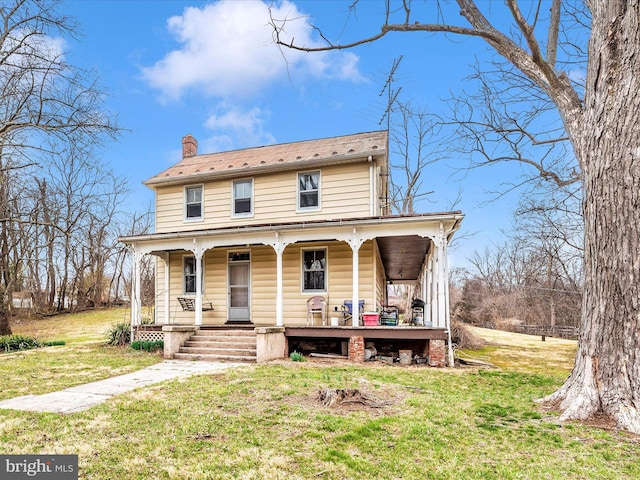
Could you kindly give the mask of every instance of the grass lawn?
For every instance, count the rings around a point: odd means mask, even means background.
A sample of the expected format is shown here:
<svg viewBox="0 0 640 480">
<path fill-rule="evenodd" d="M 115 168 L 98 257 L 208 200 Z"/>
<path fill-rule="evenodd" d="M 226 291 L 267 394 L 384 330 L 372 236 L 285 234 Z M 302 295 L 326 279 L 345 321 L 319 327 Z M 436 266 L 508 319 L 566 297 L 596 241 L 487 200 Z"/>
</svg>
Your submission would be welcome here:
<svg viewBox="0 0 640 480">
<path fill-rule="evenodd" d="M 167 382 L 116 397 L 85 412 L 67 415 L 0 410 L 0 451 L 6 454 L 65 453 L 79 455 L 81 479 L 516 479 L 603 479 L 640 478 L 640 437 L 620 432 L 577 424 L 559 424 L 555 412 L 542 411 L 534 401 L 558 388 L 570 370 L 575 342 L 479 330 L 491 343 L 481 351 L 461 353 L 497 364 L 495 369 L 462 368 L 442 369 L 323 361 L 287 362 L 242 367 L 221 373 Z M 0 356 L 3 387 L 0 398 L 61 388 L 73 382 L 101 378 L 159 361 L 157 355 L 103 347 L 98 341 L 74 342 L 71 324 L 89 322 L 82 315 L 66 317 L 68 345 Z M 317 402 L 318 390 L 326 388 L 357 388 L 378 401 L 376 407 L 357 403 L 325 408 Z M 78 329 L 80 339 L 91 335 L 83 328 Z M 108 321 L 97 333 L 105 331 Z"/>
</svg>

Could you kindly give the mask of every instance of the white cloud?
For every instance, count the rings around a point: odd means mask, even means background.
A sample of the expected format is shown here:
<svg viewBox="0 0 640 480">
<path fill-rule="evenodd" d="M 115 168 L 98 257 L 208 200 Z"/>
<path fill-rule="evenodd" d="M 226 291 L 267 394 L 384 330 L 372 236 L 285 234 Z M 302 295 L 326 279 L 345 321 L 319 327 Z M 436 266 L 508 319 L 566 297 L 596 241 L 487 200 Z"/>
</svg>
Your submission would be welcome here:
<svg viewBox="0 0 640 480">
<path fill-rule="evenodd" d="M 281 78 L 286 78 L 287 72 L 325 79 L 331 78 L 357 82 L 363 80 L 357 68 L 358 56 L 349 52 L 328 52 L 308 54 L 288 49 L 283 54 L 273 42 L 273 30 L 269 22 L 269 5 L 263 1 L 251 0 L 242 1 L 222 0 L 200 8 L 187 6 L 181 16 L 171 17 L 167 23 L 168 30 L 180 44 L 179 48 L 168 53 L 154 65 L 143 69 L 143 76 L 151 86 L 161 91 L 166 100 L 177 99 L 189 89 L 213 97 L 241 97 L 254 94 Z M 313 36 L 313 30 L 306 15 L 299 11 L 296 5 L 286 0 L 271 6 L 272 16 L 277 19 L 289 19 L 286 25 L 286 35 L 300 45 L 315 46 L 320 44 Z"/>
<path fill-rule="evenodd" d="M 275 142 L 275 138 L 269 133 L 265 131 L 264 126 L 270 114 L 256 107 L 246 111 L 242 111 L 237 107 L 233 107 L 223 104 L 218 106 L 219 112 L 211 115 L 204 125 L 209 129 L 216 132 L 216 135 L 205 140 L 204 145 L 205 151 L 210 152 L 224 151 L 228 149 L 271 144 Z"/>
</svg>

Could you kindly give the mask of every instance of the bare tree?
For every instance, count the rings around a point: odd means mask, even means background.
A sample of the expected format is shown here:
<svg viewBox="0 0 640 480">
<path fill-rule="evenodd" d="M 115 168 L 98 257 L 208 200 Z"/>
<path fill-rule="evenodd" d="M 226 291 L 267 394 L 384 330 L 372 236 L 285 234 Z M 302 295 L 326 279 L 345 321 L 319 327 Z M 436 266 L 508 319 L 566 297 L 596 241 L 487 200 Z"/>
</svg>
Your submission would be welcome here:
<svg viewBox="0 0 640 480">
<path fill-rule="evenodd" d="M 599 412 L 609 415 L 621 428 L 640 433 L 640 301 L 640 263 L 637 259 L 640 248 L 640 154 L 637 144 L 640 133 L 640 9 L 637 0 L 560 0 L 527 2 L 528 11 L 522 11 L 517 0 L 505 0 L 505 11 L 509 16 L 509 23 L 492 21 L 483 11 L 489 5 L 471 0 L 456 0 L 461 22 L 446 21 L 443 15 L 450 13 L 443 3 L 425 4 L 425 8 L 436 7 L 437 23 L 419 21 L 418 5 L 405 1 L 396 9 L 389 0 L 379 33 L 343 44 L 328 43 L 324 48 L 309 48 L 286 37 L 286 21 L 273 20 L 275 41 L 283 47 L 309 51 L 351 48 L 375 41 L 393 32 L 435 32 L 472 36 L 483 40 L 511 65 L 514 73 L 529 80 L 554 106 L 577 160 L 575 173 L 565 171 L 560 180 L 578 178 L 582 181 L 584 230 L 584 292 L 578 352 L 574 369 L 564 385 L 546 400 L 562 409 L 561 419 L 585 419 Z M 576 82 L 569 61 L 563 62 L 565 49 L 572 45 L 573 51 L 586 51 L 588 60 L 584 82 Z M 544 176 L 550 172 L 542 160 L 523 157 Z M 570 29 L 583 25 L 585 32 Z M 500 8 L 492 2 L 491 7 L 494 12 Z"/>
<path fill-rule="evenodd" d="M 21 269 L 9 264 L 13 236 L 20 225 L 31 220 L 16 208 L 10 196 L 12 184 L 18 177 L 8 173 L 29 168 L 45 162 L 50 145 L 72 145 L 89 151 L 105 139 L 117 135 L 118 127 L 102 109 L 102 95 L 90 73 L 69 65 L 66 60 L 57 37 L 73 37 L 76 27 L 70 18 L 57 11 L 57 3 L 43 0 L 9 0 L 0 5 L 0 93 L 2 100 L 0 104 L 0 251 L 0 334 L 10 333 L 11 294 L 18 279 L 16 275 Z"/>
</svg>

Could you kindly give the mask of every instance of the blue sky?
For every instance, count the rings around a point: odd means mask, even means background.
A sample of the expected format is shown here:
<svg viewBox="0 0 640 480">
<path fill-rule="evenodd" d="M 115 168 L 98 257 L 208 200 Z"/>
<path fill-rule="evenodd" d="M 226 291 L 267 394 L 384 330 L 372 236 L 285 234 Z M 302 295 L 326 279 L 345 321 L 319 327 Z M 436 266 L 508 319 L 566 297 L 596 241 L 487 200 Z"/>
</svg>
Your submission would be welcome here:
<svg viewBox="0 0 640 480">
<path fill-rule="evenodd" d="M 393 60 L 403 55 L 395 86 L 402 87 L 402 98 L 437 114 L 445 108 L 442 100 L 471 87 L 465 80 L 475 59 L 486 55 L 487 48 L 479 39 L 451 38 L 424 33 L 394 34 L 378 42 L 352 50 L 322 54 L 281 53 L 272 42 L 266 4 L 258 1 L 240 0 L 212 2 L 161 0 L 70 0 L 63 4 L 64 11 L 78 20 L 82 33 L 78 41 L 66 44 L 69 62 L 95 70 L 103 87 L 108 91 L 107 108 L 118 116 L 120 125 L 126 129 L 118 143 L 108 145 L 101 157 L 115 172 L 128 178 L 131 186 L 130 208 L 140 208 L 151 203 L 154 194 L 140 183 L 180 159 L 181 139 L 188 132 L 196 137 L 201 153 L 378 130 L 386 101 L 379 94 Z M 516 167 L 499 167 L 473 170 L 463 175 L 458 171 L 469 159 L 457 158 L 431 166 L 425 174 L 424 188 L 435 192 L 417 206 L 419 212 L 449 211 L 458 195 L 461 201 L 454 207 L 466 214 L 461 239 L 451 258 L 453 266 L 463 265 L 474 250 L 501 241 L 501 230 L 508 228 L 518 197 L 513 193 L 489 203 L 502 182 L 519 174 Z M 274 15 L 300 19 L 289 31 L 298 42 L 314 45 L 319 41 L 309 24 L 321 25 L 332 38 L 346 40 L 377 32 L 384 2 L 364 2 L 355 15 L 347 10 L 351 1 L 300 1 L 273 3 Z M 495 3 L 494 9 L 505 8 Z"/>
</svg>

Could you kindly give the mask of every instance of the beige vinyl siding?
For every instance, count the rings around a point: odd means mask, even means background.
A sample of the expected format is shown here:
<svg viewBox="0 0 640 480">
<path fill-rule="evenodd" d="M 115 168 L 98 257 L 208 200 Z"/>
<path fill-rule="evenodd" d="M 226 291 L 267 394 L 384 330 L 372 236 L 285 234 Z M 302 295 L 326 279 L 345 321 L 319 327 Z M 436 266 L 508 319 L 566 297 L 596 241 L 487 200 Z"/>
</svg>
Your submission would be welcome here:
<svg viewBox="0 0 640 480">
<path fill-rule="evenodd" d="M 276 255 L 273 248 L 266 246 L 259 246 L 251 248 L 251 320 L 258 325 L 262 324 L 275 325 L 276 309 Z"/>
<path fill-rule="evenodd" d="M 166 308 L 164 291 L 165 292 L 164 282 L 165 278 L 165 262 L 158 257 L 154 257 L 155 261 L 155 323 L 165 323 L 165 318 L 164 313 Z"/>
<path fill-rule="evenodd" d="M 203 312 L 203 324 L 219 324 L 226 322 L 226 281 L 222 283 L 216 281 L 223 272 L 226 276 L 226 265 L 221 264 L 227 259 L 222 251 L 214 250 L 206 253 L 204 265 L 203 302 L 212 302 L 215 310 Z M 170 271 L 170 287 L 169 322 L 173 324 L 193 324 L 195 320 L 195 312 L 183 312 L 177 298 L 183 296 L 195 296 L 193 295 L 185 295 L 183 289 L 183 257 L 193 254 L 182 250 L 181 252 L 171 252 L 169 265 Z M 165 300 L 164 271 L 164 264 L 163 260 L 158 260 L 156 274 L 156 316 L 158 323 L 164 322 Z"/>
<path fill-rule="evenodd" d="M 351 300 L 352 292 L 352 255 L 351 248 L 343 242 L 312 243 L 296 244 L 288 246 L 283 255 L 283 263 L 284 319 L 285 325 L 306 325 L 306 300 L 315 295 L 320 295 L 327 298 L 328 310 L 327 318 L 334 316 L 336 307 L 339 313 L 345 300 Z M 313 249 L 327 247 L 327 271 L 328 291 L 324 293 L 308 293 L 302 291 L 302 281 L 301 250 L 308 248 Z M 375 309 L 373 294 L 374 288 L 372 261 L 373 255 L 372 242 L 368 241 L 359 250 L 359 289 L 360 299 L 365 300 L 365 310 Z"/>
<path fill-rule="evenodd" d="M 345 242 L 328 242 L 290 244 L 283 253 L 283 312 L 285 325 L 306 325 L 306 301 L 315 294 L 302 292 L 302 263 L 301 250 L 307 248 L 327 248 L 327 273 L 328 289 L 326 293 L 320 294 L 328 299 L 328 319 L 335 314 L 336 307 L 340 313 L 344 300 L 352 300 L 352 250 Z M 266 246 L 253 246 L 251 250 L 251 321 L 257 325 L 274 325 L 276 312 L 276 256 L 273 248 Z M 223 325 L 227 319 L 227 257 L 229 252 L 239 249 L 216 248 L 205 253 L 204 268 L 203 301 L 212 302 L 216 310 L 203 312 L 203 325 Z M 183 312 L 176 299 L 183 295 L 183 257 L 191 252 L 170 252 L 170 324 L 194 324 L 196 312 Z M 374 242 L 368 241 L 361 246 L 359 253 L 359 298 L 365 300 L 365 310 L 375 310 L 377 304 L 374 295 L 378 281 L 374 278 L 373 259 L 380 256 L 374 254 Z M 156 315 L 160 323 L 164 318 L 164 261 L 158 260 L 157 265 Z"/>
<path fill-rule="evenodd" d="M 227 179 L 204 183 L 203 196 L 203 221 L 184 221 L 184 185 L 160 187 L 156 188 L 156 232 L 187 231 L 208 228 L 269 223 L 279 223 L 285 221 L 319 220 L 369 216 L 369 172 L 367 162 L 332 166 L 319 169 L 321 173 L 320 210 L 297 212 L 297 171 L 290 171 L 244 178 L 254 178 L 253 217 L 231 218 L 231 190 L 232 179 Z"/>
</svg>

